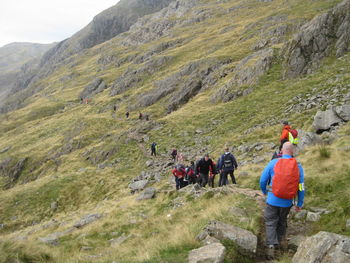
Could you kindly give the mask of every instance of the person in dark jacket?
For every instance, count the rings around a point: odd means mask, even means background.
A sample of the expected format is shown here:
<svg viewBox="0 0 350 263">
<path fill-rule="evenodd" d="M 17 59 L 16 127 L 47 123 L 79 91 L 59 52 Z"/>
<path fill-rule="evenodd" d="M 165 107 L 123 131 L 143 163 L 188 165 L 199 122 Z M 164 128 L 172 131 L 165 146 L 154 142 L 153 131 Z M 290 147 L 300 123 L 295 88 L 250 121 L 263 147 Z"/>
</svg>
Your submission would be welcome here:
<svg viewBox="0 0 350 263">
<path fill-rule="evenodd" d="M 217 167 L 215 162 L 213 162 L 213 167 L 210 171 L 209 182 L 208 184 L 213 188 L 215 187 L 215 177 L 217 173 Z"/>
<path fill-rule="evenodd" d="M 126 117 L 128 120 L 129 116 L 129 112 L 126 112 Z"/>
<path fill-rule="evenodd" d="M 177 190 L 181 189 L 184 185 L 184 179 L 186 175 L 186 171 L 185 170 L 181 165 L 177 165 L 172 171 L 173 176 L 174 174 L 176 185 L 176 190 Z"/>
<path fill-rule="evenodd" d="M 191 161 L 191 165 L 187 166 L 186 169 L 186 173 L 189 184 L 196 184 L 197 182 L 197 177 L 195 173 L 195 165 L 193 161 Z"/>
<path fill-rule="evenodd" d="M 209 154 L 205 154 L 204 158 L 201 159 L 197 162 L 196 167 L 196 172 L 197 176 L 199 179 L 198 181 L 201 186 L 204 187 L 207 185 L 209 178 L 209 172 L 214 170 L 214 166 L 213 161 L 209 158 Z"/>
<path fill-rule="evenodd" d="M 234 175 L 234 170 L 237 169 L 238 165 L 236 159 L 232 153 L 231 154 L 228 147 L 225 148 L 225 153 L 221 156 L 217 165 L 217 168 L 220 172 L 220 177 L 219 186 L 227 185 L 228 181 L 228 175 L 230 175 L 233 184 L 237 184 Z"/>
<path fill-rule="evenodd" d="M 151 145 L 151 156 L 154 156 L 152 155 L 157 156 L 156 151 L 157 153 L 157 145 L 154 141 Z"/>
<path fill-rule="evenodd" d="M 177 150 L 174 148 L 171 153 L 172 158 L 174 162 L 176 161 L 177 157 Z"/>
</svg>

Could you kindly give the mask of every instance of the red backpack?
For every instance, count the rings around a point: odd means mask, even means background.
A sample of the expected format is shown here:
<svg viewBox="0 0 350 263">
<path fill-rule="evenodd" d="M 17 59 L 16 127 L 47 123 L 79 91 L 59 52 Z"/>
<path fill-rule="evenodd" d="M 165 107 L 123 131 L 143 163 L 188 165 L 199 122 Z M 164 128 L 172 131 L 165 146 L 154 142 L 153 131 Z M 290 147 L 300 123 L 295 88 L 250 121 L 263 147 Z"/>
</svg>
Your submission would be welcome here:
<svg viewBox="0 0 350 263">
<path fill-rule="evenodd" d="M 272 191 L 275 196 L 281 198 L 286 199 L 290 199 L 294 198 L 298 190 L 300 175 L 298 164 L 295 158 L 288 159 L 279 159 L 276 164 L 274 168 L 274 176 L 272 182 Z"/>
</svg>

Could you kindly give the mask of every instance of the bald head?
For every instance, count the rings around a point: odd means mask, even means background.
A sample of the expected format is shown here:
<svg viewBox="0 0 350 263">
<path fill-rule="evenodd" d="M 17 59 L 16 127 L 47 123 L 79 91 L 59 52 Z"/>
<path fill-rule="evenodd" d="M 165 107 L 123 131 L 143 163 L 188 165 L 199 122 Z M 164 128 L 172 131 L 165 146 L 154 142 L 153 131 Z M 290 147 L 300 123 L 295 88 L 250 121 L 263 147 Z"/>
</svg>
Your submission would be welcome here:
<svg viewBox="0 0 350 263">
<path fill-rule="evenodd" d="M 282 154 L 285 155 L 292 155 L 292 156 L 294 155 L 295 147 L 292 143 L 288 142 L 285 142 L 283 145 L 282 150 Z"/>
</svg>

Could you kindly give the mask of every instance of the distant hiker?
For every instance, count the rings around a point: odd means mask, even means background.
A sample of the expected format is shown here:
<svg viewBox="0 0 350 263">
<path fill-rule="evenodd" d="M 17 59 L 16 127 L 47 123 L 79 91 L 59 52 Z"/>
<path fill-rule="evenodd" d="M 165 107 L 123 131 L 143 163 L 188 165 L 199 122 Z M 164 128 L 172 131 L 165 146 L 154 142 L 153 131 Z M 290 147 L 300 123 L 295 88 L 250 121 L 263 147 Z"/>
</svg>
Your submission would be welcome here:
<svg viewBox="0 0 350 263">
<path fill-rule="evenodd" d="M 84 101 L 82 97 L 80 99 L 80 103 L 83 104 L 83 100 Z"/>
<path fill-rule="evenodd" d="M 183 153 L 179 153 L 178 155 L 177 153 L 177 159 L 176 157 L 177 161 L 178 162 L 183 163 L 184 161 L 184 157 Z"/>
<path fill-rule="evenodd" d="M 143 119 L 143 115 L 140 111 L 139 116 L 139 120 L 142 120 Z"/>
<path fill-rule="evenodd" d="M 149 115 L 145 115 L 145 120 L 148 121 L 149 121 Z"/>
<path fill-rule="evenodd" d="M 209 154 L 205 154 L 204 158 L 201 159 L 197 162 L 196 167 L 196 174 L 199 179 L 198 181 L 201 186 L 204 187 L 207 185 L 209 178 L 209 172 L 214 170 L 214 168 L 213 161 L 209 158 Z"/>
<path fill-rule="evenodd" d="M 85 104 L 88 104 L 89 100 L 88 102 L 88 98 L 85 98 Z"/>
<path fill-rule="evenodd" d="M 176 190 L 178 190 L 183 187 L 184 183 L 184 177 L 186 176 L 186 172 L 182 165 L 177 165 L 172 171 L 173 176 L 174 174 L 176 185 Z"/>
<path fill-rule="evenodd" d="M 225 152 L 219 159 L 217 167 L 220 172 L 220 176 L 219 185 L 220 186 L 226 185 L 228 182 L 228 175 L 230 175 L 233 184 L 237 184 L 234 175 L 234 170 L 237 169 L 238 165 L 236 159 L 232 153 L 230 153 L 229 148 L 225 146 Z"/>
<path fill-rule="evenodd" d="M 128 120 L 129 116 L 129 112 L 126 112 L 126 117 Z"/>
<path fill-rule="evenodd" d="M 209 183 L 208 181 L 209 187 L 210 185 L 213 189 L 215 186 L 215 177 L 217 173 L 217 167 L 215 162 L 213 162 L 213 165 L 211 169 L 210 168 Z"/>
<path fill-rule="evenodd" d="M 197 182 L 197 178 L 195 172 L 195 165 L 193 161 L 192 160 L 190 165 L 186 167 L 186 176 L 189 183 L 190 184 L 196 184 Z"/>
<path fill-rule="evenodd" d="M 264 214 L 266 229 L 267 256 L 271 259 L 274 257 L 274 250 L 276 246 L 286 247 L 286 241 L 287 217 L 293 204 L 293 199 L 297 194 L 298 198 L 296 209 L 297 213 L 303 205 L 304 197 L 304 173 L 301 164 L 297 163 L 296 159 L 292 157 L 295 150 L 295 146 L 289 142 L 283 143 L 282 158 L 272 160 L 266 167 L 263 172 L 260 179 L 260 187 L 265 196 L 267 194 L 267 205 Z"/>
<path fill-rule="evenodd" d="M 117 106 L 115 104 L 113 107 L 113 111 L 116 112 L 117 108 Z"/>
<path fill-rule="evenodd" d="M 154 156 L 152 155 L 156 156 L 157 149 L 157 145 L 154 141 L 151 145 L 151 156 Z"/>
<path fill-rule="evenodd" d="M 174 148 L 171 153 L 172 158 L 174 162 L 177 160 L 177 150 Z"/>
</svg>

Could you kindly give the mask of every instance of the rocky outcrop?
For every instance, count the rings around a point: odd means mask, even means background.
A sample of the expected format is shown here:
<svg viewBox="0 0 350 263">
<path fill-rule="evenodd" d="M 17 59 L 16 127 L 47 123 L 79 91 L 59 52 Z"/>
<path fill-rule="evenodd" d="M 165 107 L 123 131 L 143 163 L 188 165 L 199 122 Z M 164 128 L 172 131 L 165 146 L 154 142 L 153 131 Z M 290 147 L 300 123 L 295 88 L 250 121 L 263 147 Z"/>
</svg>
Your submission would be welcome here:
<svg viewBox="0 0 350 263">
<path fill-rule="evenodd" d="M 90 214 L 85 216 L 75 223 L 74 223 L 73 227 L 77 228 L 81 228 L 89 224 L 98 220 L 102 217 L 102 214 Z"/>
<path fill-rule="evenodd" d="M 190 251 L 188 258 L 188 262 L 191 263 L 222 263 L 224 260 L 226 250 L 224 246 L 220 243 L 214 243 L 207 245 L 197 249 Z"/>
<path fill-rule="evenodd" d="M 143 200 L 146 200 L 154 198 L 156 194 L 156 189 L 151 187 L 149 188 L 147 188 L 135 199 L 139 201 Z"/>
<path fill-rule="evenodd" d="M 245 58 L 238 63 L 234 70 L 234 74 L 231 80 L 227 84 L 220 88 L 216 94 L 213 97 L 212 101 L 215 102 L 220 102 L 218 101 L 226 102 L 230 101 L 238 97 L 245 96 L 249 94 L 253 91 L 249 86 L 255 85 L 258 81 L 261 76 L 269 70 L 272 64 L 273 56 L 273 49 L 268 48 L 258 51 L 251 55 Z M 238 89 L 243 86 L 249 87 L 245 89 Z"/>
<path fill-rule="evenodd" d="M 105 90 L 107 87 L 106 83 L 104 82 L 102 78 L 98 78 L 96 79 L 84 88 L 84 90 L 80 93 L 79 98 L 90 98 L 96 94 L 97 94 Z"/>
<path fill-rule="evenodd" d="M 310 146 L 315 145 L 322 143 L 322 138 L 318 135 L 312 132 L 308 132 L 298 129 L 298 132 L 299 142 L 297 146 L 297 147 L 299 150 L 303 150 L 306 146 Z"/>
<path fill-rule="evenodd" d="M 24 169 L 28 158 L 24 158 L 22 159 L 16 160 L 12 158 L 8 158 L 0 162 L 0 175 L 1 177 L 5 177 L 6 183 L 4 186 L 5 188 L 9 188 L 13 186 L 16 183 Z"/>
<path fill-rule="evenodd" d="M 340 123 L 349 121 L 350 119 L 350 106 L 348 105 L 345 105 L 337 107 L 332 107 L 325 111 L 318 111 L 315 116 L 314 119 L 313 126 L 316 132 L 316 133 L 320 134 L 325 131 L 330 131 L 334 126 L 338 126 Z"/>
<path fill-rule="evenodd" d="M 168 112 L 171 112 L 177 109 L 182 105 L 188 102 L 193 97 L 197 95 L 200 91 L 210 87 L 216 83 L 219 78 L 215 73 L 224 65 L 231 62 L 230 60 L 221 61 L 216 59 L 203 59 L 191 62 L 183 67 L 177 72 L 159 81 L 155 82 L 156 89 L 153 90 L 148 93 L 142 95 L 139 99 L 139 105 L 142 107 L 150 106 L 161 99 L 171 94 L 167 108 Z"/>
<path fill-rule="evenodd" d="M 285 77 L 292 78 L 304 74 L 311 73 L 313 69 L 317 67 L 322 59 L 331 54 L 335 47 L 335 53 L 338 58 L 348 51 L 348 47 L 350 42 L 350 0 L 345 0 L 339 4 L 328 12 L 321 15 L 317 16 L 305 25 L 301 27 L 300 32 L 290 41 L 286 47 L 285 55 L 286 59 L 285 65 L 286 67 Z"/>
<path fill-rule="evenodd" d="M 348 237 L 327 232 L 320 232 L 313 236 L 309 237 L 304 241 L 300 245 L 296 253 L 293 258 L 292 263 L 325 263 L 332 262 L 343 263 L 350 262 L 350 238 Z"/>
<path fill-rule="evenodd" d="M 160 69 L 168 63 L 173 57 L 160 56 L 150 60 L 146 62 L 142 66 L 135 69 L 131 67 L 126 70 L 121 76 L 116 79 L 111 89 L 111 97 L 122 93 L 137 86 L 142 80 L 155 72 Z"/>
<path fill-rule="evenodd" d="M 139 180 L 141 181 L 137 181 L 133 183 L 129 184 L 129 188 L 130 188 L 132 192 L 143 190 L 148 184 L 150 182 L 147 180 Z"/>
<path fill-rule="evenodd" d="M 227 224 L 217 221 L 211 221 L 198 236 L 197 239 L 204 240 L 208 236 L 214 237 L 219 240 L 223 240 L 228 239 L 234 242 L 238 247 L 239 251 L 243 254 L 249 255 L 251 256 L 255 254 L 257 249 L 257 238 L 254 234 L 247 230 Z"/>
</svg>

